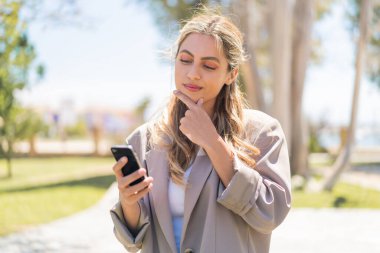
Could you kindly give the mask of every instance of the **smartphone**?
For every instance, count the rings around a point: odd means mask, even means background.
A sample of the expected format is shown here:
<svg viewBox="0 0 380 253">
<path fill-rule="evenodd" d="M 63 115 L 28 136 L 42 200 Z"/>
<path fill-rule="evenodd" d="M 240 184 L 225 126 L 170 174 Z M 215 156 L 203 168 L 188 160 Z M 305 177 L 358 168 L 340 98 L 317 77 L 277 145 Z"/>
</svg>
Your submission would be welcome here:
<svg viewBox="0 0 380 253">
<path fill-rule="evenodd" d="M 126 165 L 122 168 L 122 172 L 124 176 L 126 176 L 136 171 L 140 168 L 142 167 L 140 163 L 135 154 L 131 145 L 115 145 L 111 147 L 111 151 L 116 161 L 118 161 L 124 156 L 128 158 L 128 161 Z M 142 177 L 132 182 L 130 185 L 131 186 L 135 185 L 139 183 L 144 180 L 145 176 L 142 176 Z"/>
</svg>

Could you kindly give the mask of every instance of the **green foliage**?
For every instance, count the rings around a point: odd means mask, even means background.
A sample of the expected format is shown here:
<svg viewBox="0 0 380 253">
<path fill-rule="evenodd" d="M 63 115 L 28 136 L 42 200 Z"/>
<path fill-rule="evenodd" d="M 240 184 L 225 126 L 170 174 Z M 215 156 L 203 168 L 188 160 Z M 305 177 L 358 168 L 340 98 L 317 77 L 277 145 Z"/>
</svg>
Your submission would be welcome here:
<svg viewBox="0 0 380 253">
<path fill-rule="evenodd" d="M 12 114 L 10 118 L 10 125 L 13 129 L 11 138 L 16 141 L 17 140 L 21 140 L 28 139 L 34 136 L 38 133 L 47 133 L 49 127 L 44 123 L 39 114 L 30 109 L 26 109 L 21 107 L 15 106 Z"/>
<path fill-rule="evenodd" d="M 316 12 L 316 19 L 319 20 L 323 19 L 323 18 L 331 13 L 331 7 L 335 2 L 336 4 L 337 0 L 318 0 L 315 2 Z"/>
<path fill-rule="evenodd" d="M 143 1 L 139 1 L 139 3 L 144 2 L 150 9 L 156 20 L 156 23 L 161 30 L 165 33 L 169 32 L 168 31 L 167 27 L 172 28 L 178 29 L 178 21 L 185 20 L 191 17 L 192 13 L 192 10 L 201 4 L 203 5 L 207 5 L 211 2 L 221 2 L 219 1 L 198 0 L 180 1 L 153 0 L 147 0 Z"/>
<path fill-rule="evenodd" d="M 87 128 L 86 121 L 83 119 L 76 121 L 76 124 L 75 124 L 71 126 L 66 126 L 64 130 L 67 135 L 67 137 L 82 137 L 86 136 L 87 132 Z"/>
<path fill-rule="evenodd" d="M 320 143 L 317 135 L 312 133 L 311 134 L 309 138 L 309 152 L 312 153 L 324 153 L 328 151 L 320 144 Z"/>
<path fill-rule="evenodd" d="M 21 5 L 20 1 L 2 1 L 2 8 L 0 14 L 0 52 L 1 56 L 0 61 L 0 85 L 1 89 L 0 96 L 0 115 L 3 123 L 0 127 L 1 136 L 6 139 L 10 133 L 8 132 L 12 128 L 8 126 L 10 119 L 15 113 L 18 110 L 13 107 L 16 103 L 14 95 L 15 90 L 24 88 L 26 84 L 29 67 L 35 57 L 33 46 L 29 42 L 26 33 L 26 23 L 21 20 L 19 16 Z M 0 145 L 3 141 L 5 140 L 1 140 Z"/>
<path fill-rule="evenodd" d="M 309 141 L 308 145 L 309 153 L 323 153 L 327 152 L 326 148 L 321 145 L 319 138 L 320 131 L 325 127 L 326 127 L 327 123 L 326 119 L 321 118 L 318 122 L 309 122 L 308 133 L 309 131 Z"/>
<path fill-rule="evenodd" d="M 21 14 L 22 9 L 25 2 L 20 0 L 1 0 L 0 17 L 0 98 L 0 157 L 6 157 L 8 161 L 8 175 L 11 176 L 11 160 L 13 151 L 12 146 L 15 141 L 22 138 L 28 138 L 33 135 L 38 131 L 44 128 L 42 122 L 35 114 L 20 107 L 15 98 L 15 91 L 23 88 L 27 85 L 29 72 L 31 66 L 36 56 L 33 46 L 28 39 L 27 30 L 28 24 L 22 19 Z M 43 68 L 41 65 L 38 69 L 38 75 L 43 75 Z"/>
</svg>

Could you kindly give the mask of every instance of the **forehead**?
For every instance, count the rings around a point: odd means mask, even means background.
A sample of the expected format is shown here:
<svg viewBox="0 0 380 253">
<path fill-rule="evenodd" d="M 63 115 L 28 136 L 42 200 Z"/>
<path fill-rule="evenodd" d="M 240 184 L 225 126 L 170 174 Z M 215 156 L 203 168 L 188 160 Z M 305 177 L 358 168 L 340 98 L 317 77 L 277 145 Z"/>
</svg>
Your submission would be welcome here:
<svg viewBox="0 0 380 253">
<path fill-rule="evenodd" d="M 217 41 L 211 35 L 207 35 L 198 33 L 190 33 L 184 40 L 181 45 L 179 49 L 179 53 L 180 52 L 185 49 L 189 51 L 196 57 L 210 57 L 210 56 L 219 58 L 219 60 L 226 60 L 223 51 L 218 49 Z"/>
</svg>

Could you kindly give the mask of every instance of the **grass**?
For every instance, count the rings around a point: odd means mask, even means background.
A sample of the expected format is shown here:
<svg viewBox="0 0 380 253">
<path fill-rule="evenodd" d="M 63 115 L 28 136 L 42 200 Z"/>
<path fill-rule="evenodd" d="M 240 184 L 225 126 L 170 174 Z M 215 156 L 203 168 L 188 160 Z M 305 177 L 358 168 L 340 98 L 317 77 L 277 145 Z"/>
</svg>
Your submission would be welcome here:
<svg viewBox="0 0 380 253">
<path fill-rule="evenodd" d="M 322 208 L 361 208 L 380 209 L 380 191 L 351 184 L 342 182 L 338 182 L 332 192 L 315 192 L 293 191 L 293 201 L 292 206 L 296 208 L 299 207 Z M 321 180 L 326 171 L 327 168 L 333 164 L 333 159 L 331 158 L 324 161 L 312 160 L 310 163 L 311 168 L 314 170 L 315 174 L 314 176 L 316 180 Z M 376 163 L 355 163 L 353 166 L 353 170 L 358 171 L 363 170 L 364 166 L 366 171 L 372 170 L 377 172 L 380 164 Z"/>
<path fill-rule="evenodd" d="M 14 160 L 13 178 L 5 178 L 5 161 L 0 159 L 0 236 L 42 223 L 46 223 L 74 213 L 89 207 L 97 202 L 114 180 L 111 167 L 114 162 L 113 158 L 69 157 L 64 158 L 22 158 Z M 300 191 L 294 191 L 292 207 L 297 208 L 301 207 L 320 208 L 380 208 L 380 192 L 345 183 L 338 183 L 332 192 L 311 193 Z"/>
<path fill-rule="evenodd" d="M 361 208 L 380 209 L 380 192 L 372 189 L 364 188 L 359 186 L 341 182 L 337 184 L 334 188 L 332 192 L 314 192 L 294 191 L 293 196 L 292 207 L 297 208 L 304 207 L 313 208 Z"/>
<path fill-rule="evenodd" d="M 5 162 L 0 159 L 0 194 L 0 236 L 14 232 L 33 225 L 44 223 L 69 215 L 89 207 L 96 203 L 103 195 L 114 179 L 111 168 L 114 160 L 110 158 L 73 157 L 68 158 L 24 158 L 14 160 L 13 167 L 13 178 L 4 178 L 5 172 Z"/>
</svg>

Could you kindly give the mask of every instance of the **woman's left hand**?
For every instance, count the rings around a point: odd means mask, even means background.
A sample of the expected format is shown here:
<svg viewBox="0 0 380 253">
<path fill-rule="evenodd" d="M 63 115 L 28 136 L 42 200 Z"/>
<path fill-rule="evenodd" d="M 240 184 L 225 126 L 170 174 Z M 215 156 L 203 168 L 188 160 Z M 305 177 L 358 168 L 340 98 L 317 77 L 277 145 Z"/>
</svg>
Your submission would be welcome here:
<svg viewBox="0 0 380 253">
<path fill-rule="evenodd" d="M 203 98 L 199 99 L 196 104 L 186 95 L 177 90 L 173 92 L 179 100 L 180 99 L 183 103 L 187 105 L 188 109 L 185 114 L 185 115 L 180 121 L 180 131 L 194 143 L 205 149 L 206 147 L 212 143 L 212 141 L 218 139 L 219 136 L 214 125 L 206 111 L 203 108 Z"/>
</svg>

